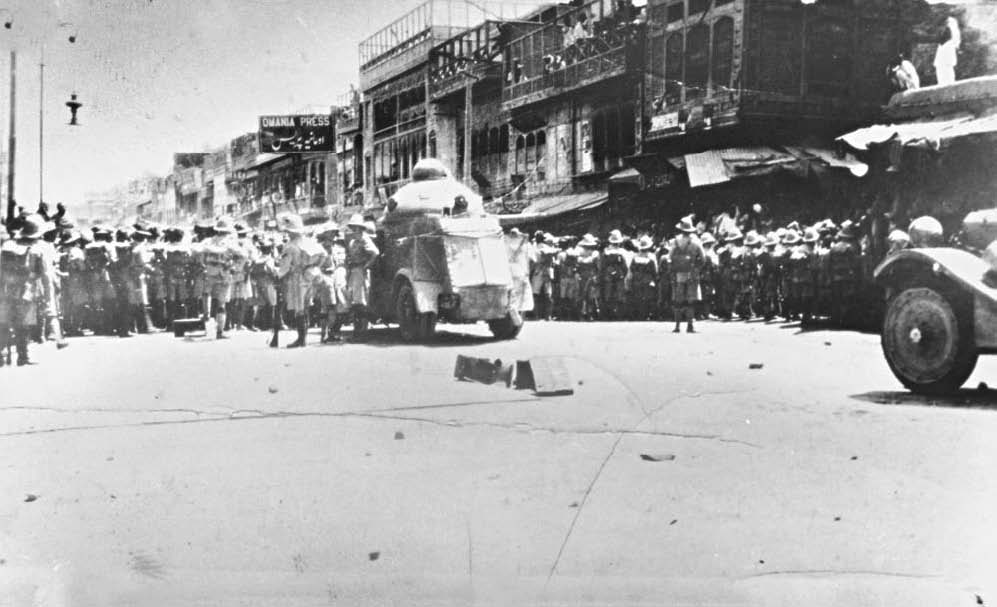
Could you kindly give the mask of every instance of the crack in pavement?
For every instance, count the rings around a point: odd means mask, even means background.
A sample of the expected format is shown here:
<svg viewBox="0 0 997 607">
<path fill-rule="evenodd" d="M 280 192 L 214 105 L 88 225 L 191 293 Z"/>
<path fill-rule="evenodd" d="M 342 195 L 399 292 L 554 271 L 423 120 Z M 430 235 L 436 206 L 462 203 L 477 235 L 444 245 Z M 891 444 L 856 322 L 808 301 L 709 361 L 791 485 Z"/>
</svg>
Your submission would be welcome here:
<svg viewBox="0 0 997 607">
<path fill-rule="evenodd" d="M 929 579 L 943 577 L 936 574 L 918 574 L 898 572 L 867 570 L 784 570 L 761 573 L 747 576 L 742 579 L 749 579 L 773 576 L 800 576 L 823 577 L 846 576 L 879 576 L 914 579 Z"/>
</svg>

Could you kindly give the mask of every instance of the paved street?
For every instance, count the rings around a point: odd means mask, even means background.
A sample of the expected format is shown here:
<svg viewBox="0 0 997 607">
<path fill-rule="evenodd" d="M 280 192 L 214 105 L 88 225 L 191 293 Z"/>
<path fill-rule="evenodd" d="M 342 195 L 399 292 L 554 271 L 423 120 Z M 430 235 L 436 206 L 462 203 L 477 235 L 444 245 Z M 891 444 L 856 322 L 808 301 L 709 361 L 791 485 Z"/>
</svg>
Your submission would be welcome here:
<svg viewBox="0 0 997 607">
<path fill-rule="evenodd" d="M 77 339 L 67 351 L 35 347 L 36 367 L 1 370 L 0 605 L 638 605 L 972 605 L 997 603 L 997 485 L 992 481 L 997 448 L 997 401 L 974 389 L 948 400 L 930 401 L 903 393 L 881 358 L 877 336 L 825 331 L 801 333 L 796 326 L 705 323 L 701 335 L 672 335 L 670 324 L 530 324 L 517 342 L 491 342 L 483 325 L 458 336 L 450 326 L 432 346 L 400 345 L 383 331 L 369 344 L 313 345 L 303 350 L 269 350 L 265 335 L 242 333 L 223 343 L 176 339 L 169 335 Z M 458 353 L 504 359 L 565 355 L 576 385 L 575 396 L 538 399 L 528 392 L 454 381 L 451 374 Z M 997 363 L 983 359 L 968 386 L 997 381 Z"/>
</svg>

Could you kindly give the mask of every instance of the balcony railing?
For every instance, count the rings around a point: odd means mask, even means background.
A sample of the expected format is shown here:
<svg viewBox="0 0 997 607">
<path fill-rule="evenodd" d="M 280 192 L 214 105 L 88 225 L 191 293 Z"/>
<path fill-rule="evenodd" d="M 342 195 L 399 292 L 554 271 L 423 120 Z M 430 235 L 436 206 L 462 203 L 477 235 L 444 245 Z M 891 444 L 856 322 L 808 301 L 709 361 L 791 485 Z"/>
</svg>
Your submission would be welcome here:
<svg viewBox="0 0 997 607">
<path fill-rule="evenodd" d="M 595 0 L 566 14 L 559 23 L 552 23 L 513 41 L 506 48 L 503 66 L 505 77 L 503 101 L 509 110 L 624 74 L 638 63 L 642 46 L 644 26 L 631 12 L 619 10 L 615 2 L 607 0 Z"/>
</svg>

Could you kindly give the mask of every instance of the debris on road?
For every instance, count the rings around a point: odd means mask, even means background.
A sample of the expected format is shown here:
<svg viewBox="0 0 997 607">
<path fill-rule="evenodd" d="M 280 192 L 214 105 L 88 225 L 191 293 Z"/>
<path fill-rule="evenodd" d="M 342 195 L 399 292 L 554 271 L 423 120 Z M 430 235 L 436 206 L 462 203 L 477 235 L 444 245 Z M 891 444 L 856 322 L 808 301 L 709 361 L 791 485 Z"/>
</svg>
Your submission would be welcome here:
<svg viewBox="0 0 997 607">
<path fill-rule="evenodd" d="M 826 346 L 831 346 L 832 344 L 833 343 L 829 341 L 825 341 L 824 344 Z"/>
<path fill-rule="evenodd" d="M 677 519 L 673 519 L 669 524 L 670 525 L 675 525 L 678 521 Z"/>
<path fill-rule="evenodd" d="M 270 385 L 272 386 L 268 386 L 268 392 L 272 394 L 276 394 L 278 392 L 278 388 L 276 386 Z"/>
<path fill-rule="evenodd" d="M 764 364 L 760 363 L 753 363 L 749 364 L 749 369 L 754 370 L 759 370 L 764 368 Z"/>
<path fill-rule="evenodd" d="M 378 551 L 373 551 L 375 552 L 370 552 L 368 556 L 370 561 L 374 561 L 378 560 L 380 556 L 380 552 Z"/>
<path fill-rule="evenodd" d="M 834 521 L 839 522 L 837 521 L 841 521 L 841 517 L 840 516 L 836 516 L 835 518 L 834 516 Z"/>
<path fill-rule="evenodd" d="M 459 380 L 476 382 L 491 385 L 502 381 L 508 388 L 514 385 L 517 390 L 533 390 L 536 395 L 543 396 L 569 395 L 574 393 L 573 382 L 561 357 L 543 357 L 527 360 L 518 360 L 515 365 L 505 364 L 499 359 L 478 358 L 458 355 L 454 371 L 454 377 Z"/>
<path fill-rule="evenodd" d="M 573 502 L 567 507 L 572 508 L 577 508 L 579 507 L 579 503 L 576 501 L 577 502 Z"/>
<path fill-rule="evenodd" d="M 657 455 L 647 454 L 641 454 L 640 458 L 645 461 L 657 462 L 668 461 L 672 461 L 677 457 L 673 454 L 661 454 Z"/>
<path fill-rule="evenodd" d="M 394 440 L 403 440 L 406 438 L 405 437 L 404 433 L 400 431 L 396 431 L 394 435 Z"/>
<path fill-rule="evenodd" d="M 858 456 L 853 456 L 850 458 L 853 462 L 854 461 L 858 460 Z"/>
<path fill-rule="evenodd" d="M 25 498 L 24 502 L 28 503 L 36 501 L 38 499 L 38 495 L 28 493 Z"/>
</svg>

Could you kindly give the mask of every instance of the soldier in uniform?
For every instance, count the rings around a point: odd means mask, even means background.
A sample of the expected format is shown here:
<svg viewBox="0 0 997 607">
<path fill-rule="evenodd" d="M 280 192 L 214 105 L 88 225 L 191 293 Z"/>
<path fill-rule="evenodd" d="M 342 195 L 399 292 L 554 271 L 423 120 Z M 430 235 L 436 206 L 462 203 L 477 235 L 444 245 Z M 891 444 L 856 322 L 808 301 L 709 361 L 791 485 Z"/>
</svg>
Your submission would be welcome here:
<svg viewBox="0 0 997 607">
<path fill-rule="evenodd" d="M 209 316 L 211 311 L 202 308 L 207 298 L 207 269 L 204 263 L 204 249 L 214 235 L 214 223 L 205 220 L 195 223 L 193 230 L 193 240 L 190 246 L 191 250 L 187 272 L 190 286 L 188 308 L 189 314 L 205 317 Z"/>
<path fill-rule="evenodd" d="M 150 277 L 154 272 L 155 252 L 151 243 L 152 233 L 144 229 L 135 229 L 132 236 L 134 241 L 129 269 L 130 275 L 130 311 L 135 322 L 129 321 L 129 325 L 135 324 L 139 333 L 153 333 L 158 331 L 151 319 L 151 313 L 149 286 Z"/>
<path fill-rule="evenodd" d="M 62 314 L 61 303 L 62 282 L 59 270 L 59 261 L 60 255 L 56 243 L 61 230 L 55 223 L 47 222 L 44 226 L 43 238 L 35 244 L 41 252 L 44 265 L 44 270 L 41 277 L 41 286 L 37 310 L 39 314 L 38 325 L 36 332 L 36 338 L 39 343 L 50 336 L 56 340 L 58 349 L 62 349 L 69 346 L 62 332 L 61 318 Z"/>
<path fill-rule="evenodd" d="M 829 251 L 829 264 L 831 284 L 831 321 L 841 328 L 852 317 L 854 303 L 858 295 L 858 288 L 861 277 L 861 262 L 858 241 L 859 235 L 855 225 L 846 221 L 842 225 L 836 240 Z"/>
<path fill-rule="evenodd" d="M 577 317 L 583 320 L 591 320 L 600 318 L 600 310 L 601 288 L 600 284 L 601 270 L 601 261 L 598 249 L 598 240 L 591 234 L 585 234 L 578 245 L 580 251 L 577 259 L 579 280 L 581 285 L 579 299 L 577 303 Z"/>
<path fill-rule="evenodd" d="M 165 284 L 166 314 L 167 322 L 188 317 L 189 312 L 188 305 L 190 297 L 190 285 L 187 273 L 192 255 L 190 244 L 184 242 L 184 230 L 176 227 L 171 227 L 164 231 L 165 243 L 165 262 L 163 270 Z"/>
<path fill-rule="evenodd" d="M 537 318 L 543 320 L 552 320 L 554 300 L 555 263 L 559 251 L 556 245 L 556 240 L 552 234 L 544 233 L 536 246 L 531 285 L 534 295 L 537 308 Z"/>
<path fill-rule="evenodd" d="M 373 235 L 369 229 L 373 224 L 368 227 L 360 214 L 354 214 L 348 223 L 350 231 L 346 247 L 347 281 L 347 293 L 354 318 L 354 336 L 359 337 L 365 334 L 368 324 L 368 308 L 370 304 L 370 292 L 371 286 L 370 271 L 379 256 L 380 252 L 373 239 Z"/>
<path fill-rule="evenodd" d="M 89 295 L 86 283 L 86 261 L 82 246 L 83 238 L 81 233 L 75 229 L 64 234 L 61 240 L 60 265 L 60 274 L 63 282 L 62 299 L 63 318 L 65 335 L 70 336 L 83 336 L 85 312 L 89 304 Z"/>
<path fill-rule="evenodd" d="M 830 317 L 832 306 L 832 293 L 830 259 L 830 251 L 838 228 L 829 218 L 819 223 L 818 230 L 820 239 L 815 247 L 815 256 L 814 263 L 817 269 L 817 289 L 814 312 L 815 316 Z"/>
<path fill-rule="evenodd" d="M 645 321 L 650 320 L 654 314 L 657 295 L 658 261 L 654 251 L 654 243 L 651 237 L 645 234 L 638 239 L 635 245 L 636 251 L 630 264 L 630 289 L 634 306 L 632 317 L 636 320 Z"/>
<path fill-rule="evenodd" d="M 234 229 L 230 217 L 221 217 L 213 227 L 213 236 L 203 243 L 200 254 L 204 269 L 204 295 L 203 313 L 206 319 L 214 308 L 216 324 L 216 339 L 227 339 L 225 332 L 228 306 L 232 292 L 232 269 L 243 255 L 242 249 L 234 237 Z"/>
<path fill-rule="evenodd" d="M 705 232 L 701 238 L 701 243 L 704 253 L 704 262 L 701 274 L 701 280 L 702 302 L 699 315 L 699 319 L 707 319 L 716 312 L 717 285 L 719 270 L 719 257 L 715 248 L 716 238 L 709 232 Z"/>
<path fill-rule="evenodd" d="M 283 248 L 278 269 L 278 276 L 282 281 L 286 309 L 295 316 L 295 325 L 298 337 L 287 348 L 305 347 L 309 325 L 308 312 L 311 300 L 316 292 L 316 285 L 322 278 L 321 267 L 328 256 L 320 244 L 314 239 L 306 235 L 306 231 L 301 217 L 296 215 L 285 215 L 280 218 L 282 230 L 289 235 L 289 240 Z M 361 217 L 360 229 L 363 225 Z"/>
<path fill-rule="evenodd" d="M 817 276 L 818 272 L 818 260 L 815 251 L 815 247 L 819 241 L 819 234 L 816 229 L 809 228 L 805 232 L 800 244 L 792 253 L 790 261 L 794 294 L 796 299 L 795 305 L 800 316 L 802 326 L 806 326 L 812 323 L 814 317 L 818 290 Z"/>
<path fill-rule="evenodd" d="M 603 307 L 607 318 L 611 320 L 618 320 L 626 306 L 626 283 L 629 272 L 630 254 L 622 246 L 625 240 L 620 230 L 614 228 L 607 239 L 607 245 L 602 254 Z"/>
<path fill-rule="evenodd" d="M 232 297 L 229 310 L 229 322 L 231 327 L 235 329 L 244 329 L 248 303 L 252 298 L 252 283 L 249 273 L 250 261 L 255 252 L 255 248 L 248 237 L 249 233 L 248 227 L 241 223 L 235 223 L 236 241 L 241 253 L 234 258 L 231 270 L 232 278 Z"/>
<path fill-rule="evenodd" d="M 36 306 L 44 275 L 48 270 L 44 252 L 38 243 L 43 231 L 43 219 L 35 214 L 23 219 L 22 226 L 13 239 L 3 241 L 0 247 L 0 365 L 10 364 L 9 353 L 12 335 L 17 355 L 17 366 L 31 365 L 28 348 L 31 331 L 38 319 Z"/>
<path fill-rule="evenodd" d="M 275 255 L 275 245 L 271 237 L 264 237 L 257 242 L 257 250 L 250 261 L 250 275 L 253 285 L 252 289 L 253 297 L 250 308 L 248 325 L 251 330 L 261 328 L 271 328 L 270 323 L 282 324 L 279 316 L 281 312 L 277 307 L 276 279 L 277 275 L 277 259 Z M 259 313 L 262 306 L 262 315 Z"/>
<path fill-rule="evenodd" d="M 581 286 L 578 274 L 578 261 L 579 251 L 576 246 L 577 238 L 572 236 L 564 236 L 559 239 L 560 251 L 557 258 L 556 265 L 557 282 L 558 286 L 557 311 L 558 318 L 577 320 L 576 314 L 577 310 L 575 303 L 578 299 Z"/>
<path fill-rule="evenodd" d="M 672 299 L 674 310 L 675 327 L 673 332 L 678 333 L 683 319 L 687 322 L 687 334 L 696 332 L 693 325 L 695 308 L 701 299 L 700 282 L 700 274 L 704 261 L 704 253 L 699 241 L 693 235 L 697 230 L 688 216 L 677 224 L 676 228 L 679 232 L 675 240 L 675 245 L 671 251 L 670 258 L 672 285 Z"/>
<path fill-rule="evenodd" d="M 87 281 L 92 317 L 86 322 L 97 335 L 110 335 L 114 333 L 116 320 L 116 299 L 113 285 L 110 278 L 110 267 L 116 260 L 116 252 L 112 240 L 112 232 L 104 227 L 98 226 L 93 229 L 93 242 L 86 245 L 84 249 L 87 271 Z"/>
<path fill-rule="evenodd" d="M 671 307 L 671 291 L 672 287 L 670 254 L 674 243 L 666 240 L 661 243 L 656 252 L 658 272 L 657 283 L 658 287 L 657 300 L 657 305 L 655 313 L 657 319 L 663 319 L 667 317 L 671 317 L 672 312 Z"/>
<path fill-rule="evenodd" d="M 316 238 L 326 251 L 327 255 L 321 267 L 322 277 L 319 284 L 319 296 L 323 308 L 322 335 L 321 343 L 337 343 L 343 341 L 340 333 L 343 318 L 349 311 L 349 302 L 346 296 L 346 286 L 347 280 L 345 240 L 339 227 L 333 224 L 326 229 L 316 234 Z"/>
<path fill-rule="evenodd" d="M 113 321 L 113 331 L 118 337 L 125 338 L 131 337 L 134 326 L 134 320 L 131 307 L 134 299 L 132 280 L 132 231 L 126 227 L 120 227 L 115 232 L 113 245 L 116 257 L 109 267 L 109 273 L 113 289 L 115 302 L 114 306 L 115 314 Z"/>
<path fill-rule="evenodd" d="M 778 294 L 779 278 L 777 266 L 776 251 L 779 241 L 775 233 L 769 233 L 762 244 L 756 251 L 756 261 L 758 270 L 755 282 L 755 291 L 758 295 L 759 312 L 766 321 L 772 321 L 779 311 L 779 299 Z"/>
<path fill-rule="evenodd" d="M 154 327 L 162 329 L 168 326 L 168 316 L 166 306 L 166 268 L 167 262 L 166 253 L 167 245 L 162 238 L 163 234 L 159 227 L 154 225 L 149 225 L 146 229 L 149 233 L 148 245 L 152 257 L 147 278 L 150 312 Z"/>
<path fill-rule="evenodd" d="M 763 242 L 758 233 L 752 230 L 747 233 L 744 240 L 744 245 L 732 255 L 732 263 L 735 269 L 734 281 L 736 290 L 734 308 L 736 313 L 744 320 L 749 320 L 754 317 L 757 311 L 757 295 L 756 285 L 758 270 L 758 259 L 759 249 Z"/>
</svg>

